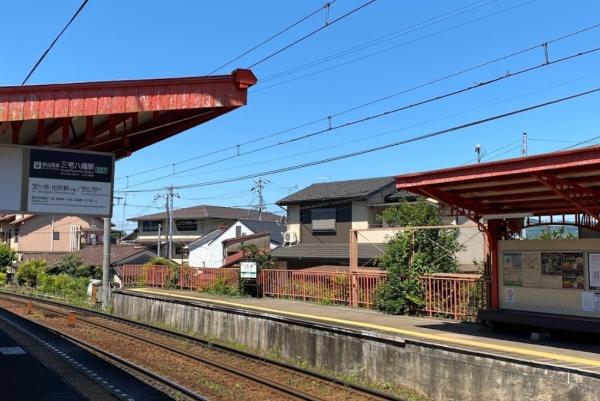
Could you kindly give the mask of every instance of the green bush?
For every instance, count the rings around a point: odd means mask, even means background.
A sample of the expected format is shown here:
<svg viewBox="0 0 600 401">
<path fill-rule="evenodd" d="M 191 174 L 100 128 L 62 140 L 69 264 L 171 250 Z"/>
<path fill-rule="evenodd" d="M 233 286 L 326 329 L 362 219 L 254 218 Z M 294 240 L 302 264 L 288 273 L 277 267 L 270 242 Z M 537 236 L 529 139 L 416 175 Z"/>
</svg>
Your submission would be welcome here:
<svg viewBox="0 0 600 401">
<path fill-rule="evenodd" d="M 44 293 L 74 300 L 82 300 L 87 298 L 87 287 L 89 283 L 89 278 L 81 277 L 73 277 L 65 273 L 63 273 L 56 275 L 50 275 L 42 273 L 38 277 L 38 282 L 37 289 Z"/>
<path fill-rule="evenodd" d="M 377 260 L 377 264 L 388 271 L 387 278 L 377 289 L 374 295 L 374 304 L 376 308 L 388 313 L 399 314 L 413 313 L 421 309 L 424 304 L 424 293 L 419 276 L 440 272 L 450 273 L 458 271 L 458 265 L 456 253 L 463 248 L 458 241 L 459 232 L 455 229 L 415 229 L 417 230 L 400 232 L 390 239 L 383 255 Z M 390 226 L 401 227 L 438 226 L 443 224 L 438 207 L 424 201 L 404 202 L 397 207 L 389 208 L 383 211 L 379 218 Z"/>
<path fill-rule="evenodd" d="M 3 286 L 7 284 L 6 282 L 7 276 L 6 278 L 6 273 L 0 272 L 0 286 Z"/>
<path fill-rule="evenodd" d="M 215 281 L 212 285 L 206 286 L 200 289 L 201 292 L 203 292 L 214 295 L 221 295 L 236 296 L 240 295 L 239 287 L 237 283 L 231 283 L 224 279 L 220 278 Z"/>
<path fill-rule="evenodd" d="M 84 264 L 81 258 L 78 254 L 74 253 L 70 253 L 62 258 L 56 265 L 54 270 L 58 274 L 64 273 L 73 277 L 98 278 L 98 269 L 94 267 Z"/>
<path fill-rule="evenodd" d="M 0 272 L 5 272 L 6 267 L 12 265 L 17 259 L 17 254 L 9 245 L 5 244 L 0 244 Z"/>
<path fill-rule="evenodd" d="M 47 267 L 47 261 L 40 259 L 36 260 L 32 260 L 23 263 L 17 268 L 16 275 L 17 284 L 32 287 L 36 287 L 38 279 L 41 274 L 45 274 Z"/>
</svg>

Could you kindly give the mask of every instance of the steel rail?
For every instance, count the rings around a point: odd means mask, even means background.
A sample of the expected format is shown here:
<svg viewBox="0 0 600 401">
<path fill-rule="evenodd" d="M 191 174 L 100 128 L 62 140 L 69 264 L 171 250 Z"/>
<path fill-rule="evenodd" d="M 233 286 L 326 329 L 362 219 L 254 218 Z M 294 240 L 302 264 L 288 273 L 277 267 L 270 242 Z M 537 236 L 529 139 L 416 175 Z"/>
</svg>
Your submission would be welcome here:
<svg viewBox="0 0 600 401">
<path fill-rule="evenodd" d="M 367 398 L 378 400 L 405 401 L 405 400 L 384 392 L 345 382 L 341 380 L 313 372 L 291 365 L 275 361 L 232 348 L 169 330 L 130 320 L 85 308 L 73 306 L 58 302 L 4 291 L 0 291 L 0 298 L 20 304 L 26 304 L 27 302 L 14 300 L 9 297 L 15 297 L 77 311 L 81 313 L 100 317 L 120 323 L 138 327 L 171 337 L 175 339 L 191 341 L 201 346 L 226 352 L 235 356 L 257 361 L 317 379 L 354 391 Z M 103 329 L 112 331 L 153 345 L 171 352 L 197 361 L 204 364 L 264 385 L 284 393 L 306 401 L 323 401 L 322 399 L 293 388 L 233 367 L 225 366 L 220 363 L 216 363 L 211 360 L 147 338 L 124 331 L 114 327 L 108 326 L 80 317 L 79 320 Z M 38 306 L 39 309 L 43 309 L 49 312 L 67 316 L 68 313 Z"/>
</svg>

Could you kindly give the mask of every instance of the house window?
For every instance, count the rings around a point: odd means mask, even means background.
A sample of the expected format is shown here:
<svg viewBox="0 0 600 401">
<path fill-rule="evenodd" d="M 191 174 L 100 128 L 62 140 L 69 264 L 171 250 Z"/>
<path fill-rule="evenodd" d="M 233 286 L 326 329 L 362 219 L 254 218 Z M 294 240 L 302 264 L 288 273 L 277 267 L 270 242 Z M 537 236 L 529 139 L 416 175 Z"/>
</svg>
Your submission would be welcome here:
<svg viewBox="0 0 600 401">
<path fill-rule="evenodd" d="M 161 222 L 159 221 L 142 221 L 142 231 L 147 232 L 158 232 L 159 226 Z"/>
<path fill-rule="evenodd" d="M 240 226 L 236 226 L 236 238 L 238 238 L 242 236 L 242 227 Z"/>
<path fill-rule="evenodd" d="M 312 232 L 335 232 L 336 228 L 336 208 L 315 208 L 311 210 Z"/>
<path fill-rule="evenodd" d="M 60 239 L 60 232 L 55 232 L 57 231 L 53 232 L 53 240 L 55 241 L 59 241 Z"/>
<path fill-rule="evenodd" d="M 17 229 L 15 229 L 13 235 L 13 239 L 14 243 L 18 243 L 19 239 L 19 230 Z"/>
<path fill-rule="evenodd" d="M 186 232 L 197 231 L 198 229 L 198 225 L 197 220 L 190 219 L 187 219 L 183 220 L 176 220 L 175 224 L 176 226 L 177 231 L 182 232 Z"/>
<path fill-rule="evenodd" d="M 176 255 L 180 255 L 185 256 L 189 254 L 189 249 L 185 247 L 180 246 L 176 246 L 178 247 L 175 247 L 175 253 Z"/>
</svg>

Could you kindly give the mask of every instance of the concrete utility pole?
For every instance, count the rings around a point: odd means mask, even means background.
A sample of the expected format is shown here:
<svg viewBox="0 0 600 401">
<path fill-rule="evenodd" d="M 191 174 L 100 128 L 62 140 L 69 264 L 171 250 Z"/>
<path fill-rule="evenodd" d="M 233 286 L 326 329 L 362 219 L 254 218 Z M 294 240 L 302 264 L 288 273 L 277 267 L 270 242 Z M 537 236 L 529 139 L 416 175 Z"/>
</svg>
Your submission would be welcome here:
<svg viewBox="0 0 600 401">
<path fill-rule="evenodd" d="M 521 155 L 522 156 L 527 156 L 528 152 L 528 146 L 527 137 L 527 133 L 523 133 L 522 136 Z"/>
<path fill-rule="evenodd" d="M 161 230 L 162 226 L 159 222 L 158 227 L 158 233 L 157 238 L 158 236 L 157 243 L 157 254 L 160 258 L 161 254 Z"/>
<path fill-rule="evenodd" d="M 167 198 L 170 205 L 168 209 L 169 231 L 168 257 L 171 259 L 173 258 L 173 224 L 174 226 L 173 217 L 173 203 L 174 191 L 173 186 L 170 186 Z"/>
<path fill-rule="evenodd" d="M 111 217 L 107 217 L 103 219 L 104 223 L 104 228 L 103 232 L 104 236 L 103 241 L 103 262 L 102 266 L 103 270 L 102 279 L 102 308 L 106 310 L 109 306 L 110 298 L 110 259 L 111 237 Z"/>
</svg>

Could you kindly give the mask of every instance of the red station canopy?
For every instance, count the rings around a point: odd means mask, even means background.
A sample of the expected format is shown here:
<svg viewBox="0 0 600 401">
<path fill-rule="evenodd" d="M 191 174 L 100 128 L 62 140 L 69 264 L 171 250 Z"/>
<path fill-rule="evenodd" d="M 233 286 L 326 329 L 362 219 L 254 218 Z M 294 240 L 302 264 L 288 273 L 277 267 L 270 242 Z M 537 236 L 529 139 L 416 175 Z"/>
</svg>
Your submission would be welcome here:
<svg viewBox="0 0 600 401">
<path fill-rule="evenodd" d="M 477 220 L 487 215 L 505 216 L 509 217 L 529 213 L 533 215 L 544 216 L 563 215 L 571 215 L 575 216 L 577 225 L 599 228 L 600 196 L 600 146 L 583 148 L 458 167 L 397 176 L 396 185 L 398 189 L 405 190 L 435 199 L 454 208 L 457 212 Z"/>
<path fill-rule="evenodd" d="M 133 152 L 212 119 L 246 104 L 248 88 L 256 83 L 257 79 L 250 70 L 237 69 L 230 75 L 182 78 L 117 81 L 43 85 L 0 87 L 0 143 L 98 151 L 114 153 L 117 159 L 128 156 Z"/>
</svg>

